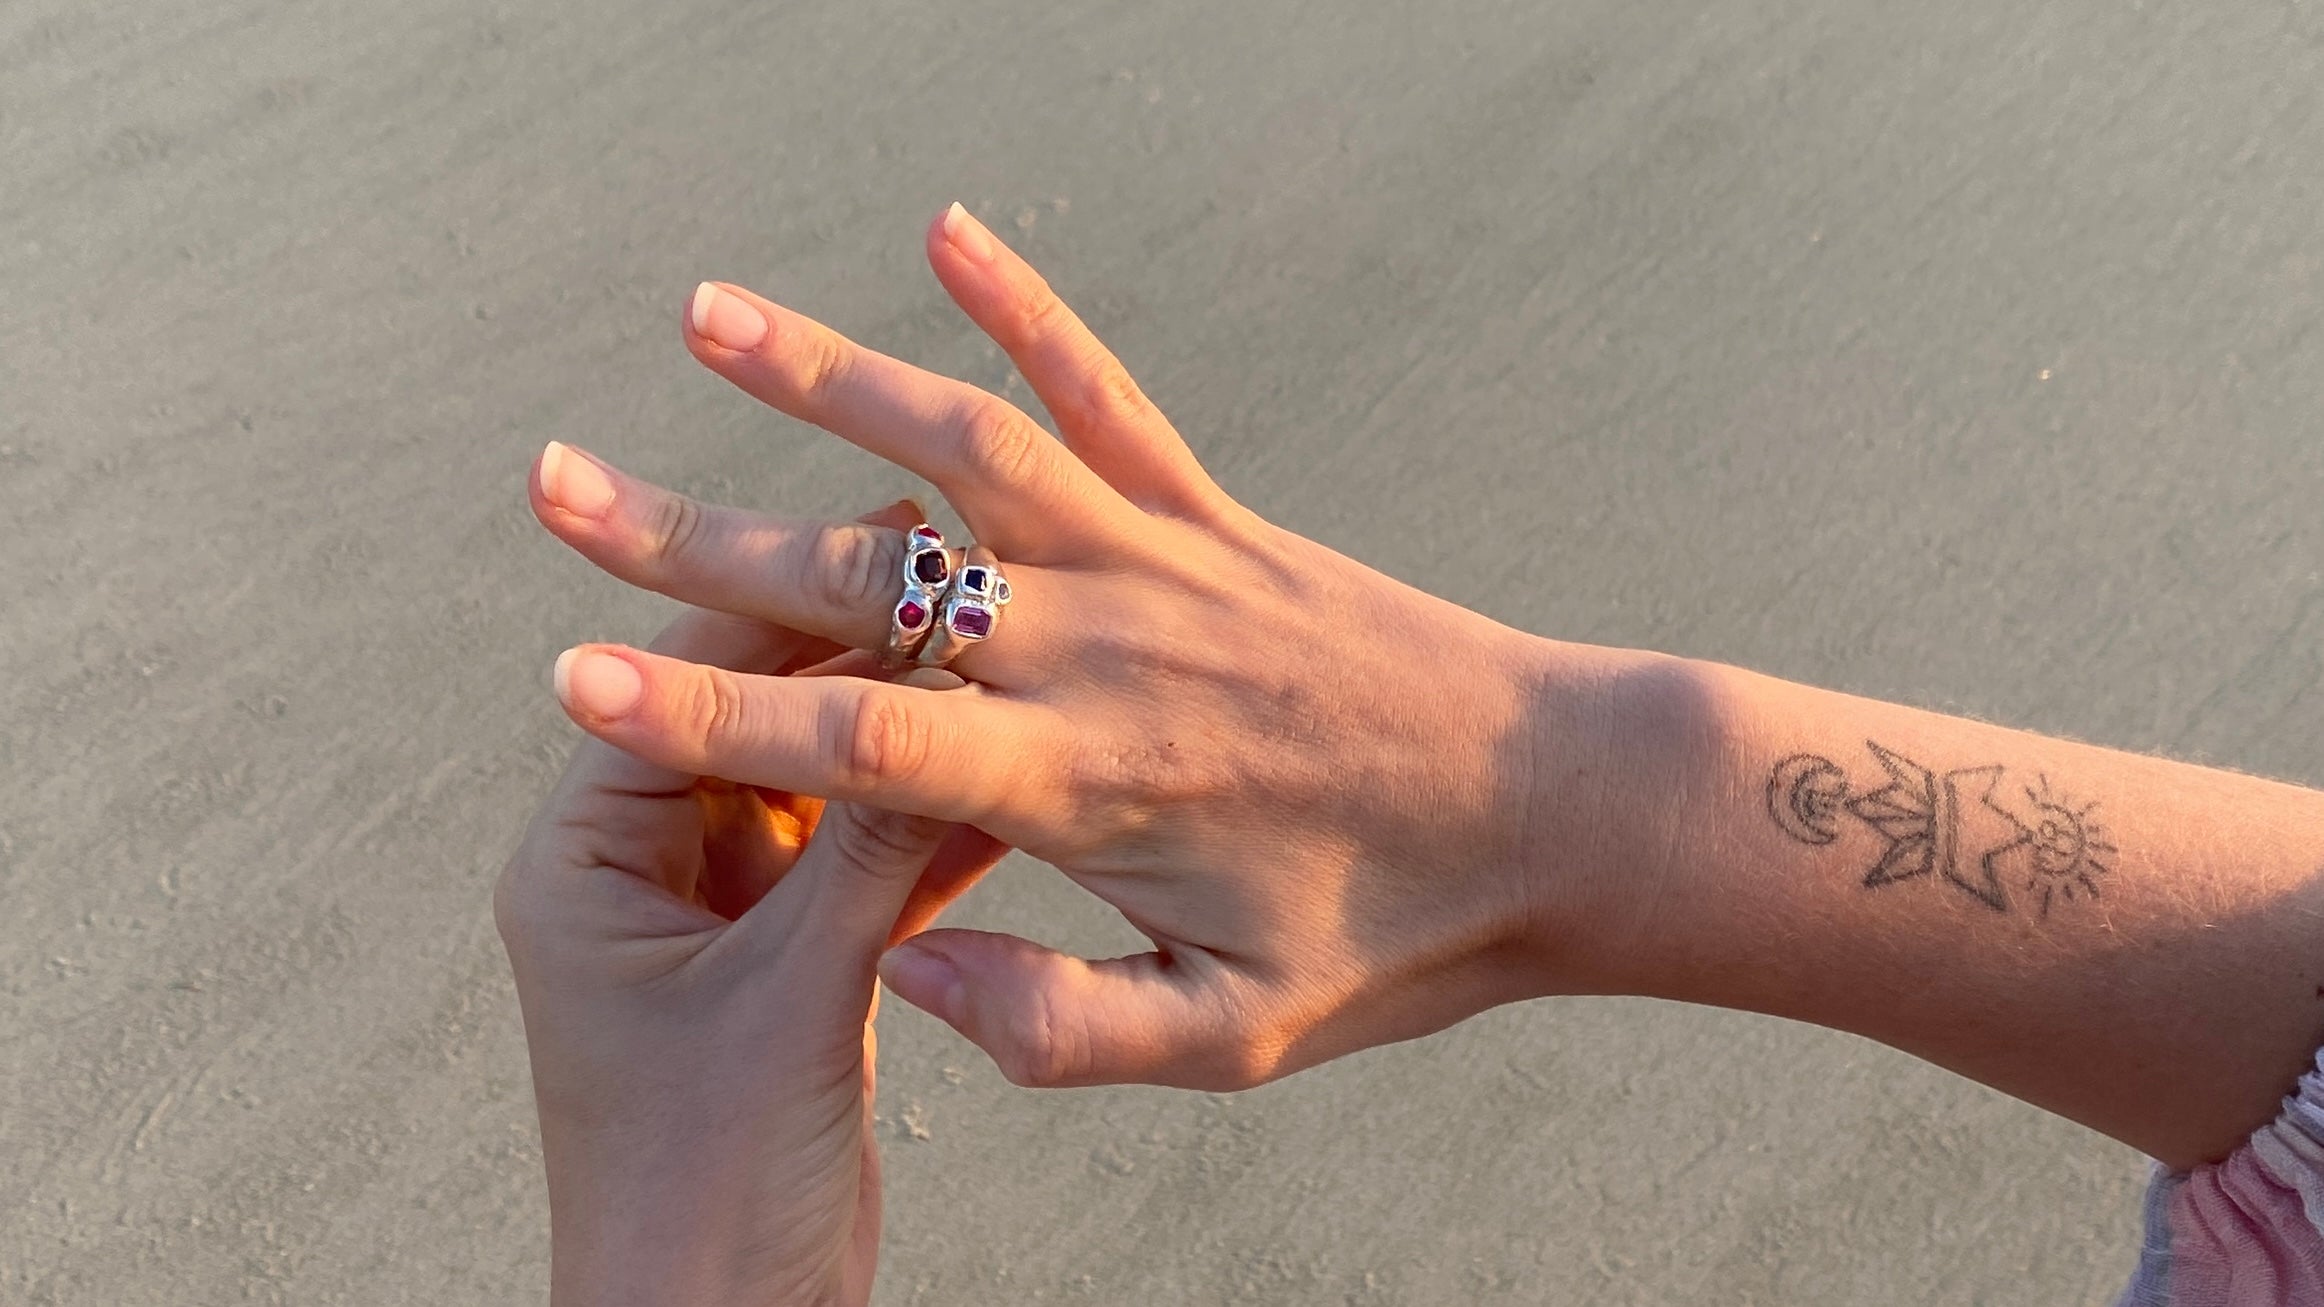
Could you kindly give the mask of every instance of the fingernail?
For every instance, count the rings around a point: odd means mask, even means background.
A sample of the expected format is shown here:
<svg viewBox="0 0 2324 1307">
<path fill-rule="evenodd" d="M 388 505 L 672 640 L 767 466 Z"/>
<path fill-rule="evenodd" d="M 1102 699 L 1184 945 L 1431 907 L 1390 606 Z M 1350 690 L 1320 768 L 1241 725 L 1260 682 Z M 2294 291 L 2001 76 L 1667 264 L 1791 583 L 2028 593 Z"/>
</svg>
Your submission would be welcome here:
<svg viewBox="0 0 2324 1307">
<path fill-rule="evenodd" d="M 952 961 L 933 952 L 906 942 L 888 950 L 878 961 L 878 974 L 888 988 L 915 1005 L 931 1012 L 951 1024 L 958 1026 L 964 990 Z"/>
<path fill-rule="evenodd" d="M 559 655 L 553 674 L 555 691 L 562 702 L 580 712 L 604 720 L 617 720 L 633 710 L 645 693 L 641 674 L 630 662 L 615 655 L 572 648 Z"/>
<path fill-rule="evenodd" d="M 989 265 L 997 252 L 989 232 L 956 201 L 949 208 L 943 218 L 943 228 L 947 241 L 966 258 L 979 265 Z"/>
<path fill-rule="evenodd" d="M 615 496 L 615 487 L 603 470 L 585 456 L 559 442 L 551 441 L 545 446 L 540 465 L 540 487 L 543 495 L 554 505 L 577 516 L 593 519 L 602 517 Z"/>
<path fill-rule="evenodd" d="M 761 312 L 738 296 L 722 292 L 712 283 L 704 282 L 697 286 L 691 305 L 691 322 L 695 332 L 730 351 L 743 352 L 753 350 L 763 342 L 769 332 L 769 324 Z"/>
</svg>

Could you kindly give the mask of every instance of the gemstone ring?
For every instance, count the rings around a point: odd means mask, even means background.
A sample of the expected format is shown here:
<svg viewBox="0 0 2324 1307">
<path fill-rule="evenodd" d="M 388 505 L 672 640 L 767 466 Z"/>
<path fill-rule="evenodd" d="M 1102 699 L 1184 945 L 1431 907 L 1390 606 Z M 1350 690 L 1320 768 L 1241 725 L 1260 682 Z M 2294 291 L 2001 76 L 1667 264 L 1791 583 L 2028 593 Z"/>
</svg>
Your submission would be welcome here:
<svg viewBox="0 0 2324 1307">
<path fill-rule="evenodd" d="M 910 664 L 934 627 L 953 575 L 956 551 L 945 548 L 941 533 L 924 522 L 908 531 L 903 566 L 903 591 L 892 611 L 888 641 L 879 654 L 882 667 L 894 670 Z"/>
<path fill-rule="evenodd" d="M 958 569 L 933 629 L 915 659 L 922 666 L 944 666 L 971 644 L 990 638 L 997 624 L 1001 609 L 1010 602 L 1013 592 L 992 551 L 976 545 L 968 550 L 964 564 Z"/>
</svg>

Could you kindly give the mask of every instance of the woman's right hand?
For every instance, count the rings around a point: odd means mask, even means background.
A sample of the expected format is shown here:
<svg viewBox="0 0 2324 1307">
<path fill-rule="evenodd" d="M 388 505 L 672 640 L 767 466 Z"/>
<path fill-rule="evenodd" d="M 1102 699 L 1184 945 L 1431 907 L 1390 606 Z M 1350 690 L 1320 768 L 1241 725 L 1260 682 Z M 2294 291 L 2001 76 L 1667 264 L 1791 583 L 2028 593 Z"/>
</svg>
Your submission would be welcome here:
<svg viewBox="0 0 2324 1307">
<path fill-rule="evenodd" d="M 633 686 L 635 692 L 565 700 L 580 726 L 621 749 L 676 769 L 969 823 L 1056 866 L 1119 909 L 1156 947 L 1136 956 L 1089 963 L 1010 936 L 937 929 L 890 952 L 881 970 L 893 991 L 954 1025 L 1023 1085 L 1142 1081 L 1211 1088 L 1247 1087 L 1358 1048 L 1431 1032 L 1495 1004 L 1563 987 L 1603 884 L 1588 791 L 1611 782 L 1620 707 L 1609 692 L 1639 655 L 1548 644 L 1431 597 L 1263 520 L 1226 497 L 1113 358 L 1029 267 L 958 209 L 929 228 L 928 258 L 956 302 L 1005 349 L 1060 425 L 1062 444 L 1001 398 L 864 349 L 809 319 L 736 288 L 704 286 L 692 304 L 685 336 L 698 359 L 756 397 L 928 478 L 1004 565 L 1016 596 L 993 636 L 952 664 L 972 685 L 946 694 L 848 677 L 759 678 L 616 646 L 586 645 L 578 657 L 618 661 L 635 675 L 574 675 L 573 686 Z M 558 446 L 536 470 L 534 510 L 552 532 L 618 577 L 691 603 L 770 620 L 867 650 L 882 643 L 900 586 L 903 534 L 885 526 L 780 520 L 694 502 Z"/>
</svg>

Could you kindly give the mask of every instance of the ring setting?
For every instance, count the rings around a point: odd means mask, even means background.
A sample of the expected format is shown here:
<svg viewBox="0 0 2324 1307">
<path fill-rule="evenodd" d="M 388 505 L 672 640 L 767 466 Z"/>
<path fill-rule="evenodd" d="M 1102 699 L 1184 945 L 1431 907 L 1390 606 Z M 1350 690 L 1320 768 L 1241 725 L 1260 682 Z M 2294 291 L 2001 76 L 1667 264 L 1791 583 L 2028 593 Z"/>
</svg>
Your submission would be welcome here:
<svg viewBox="0 0 2324 1307">
<path fill-rule="evenodd" d="M 883 667 L 893 670 L 910 664 L 919 652 L 939 618 L 955 569 L 954 551 L 946 549 L 941 532 L 923 522 L 907 533 L 903 572 L 903 591 L 892 610 L 889 638 L 879 657 Z"/>
<path fill-rule="evenodd" d="M 916 661 L 925 666 L 944 666 L 970 645 L 990 638 L 996 628 L 1001 610 L 1013 599 L 1013 591 L 991 551 L 978 546 L 969 550 L 962 566 L 958 568 L 930 634 L 917 653 Z"/>
</svg>

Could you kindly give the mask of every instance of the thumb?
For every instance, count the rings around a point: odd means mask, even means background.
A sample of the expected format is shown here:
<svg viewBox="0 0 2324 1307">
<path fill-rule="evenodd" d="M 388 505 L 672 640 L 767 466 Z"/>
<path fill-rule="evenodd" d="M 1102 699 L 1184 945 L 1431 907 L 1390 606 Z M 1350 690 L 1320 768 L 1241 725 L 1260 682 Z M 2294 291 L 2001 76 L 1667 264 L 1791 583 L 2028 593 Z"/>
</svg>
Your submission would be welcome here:
<svg viewBox="0 0 2324 1307">
<path fill-rule="evenodd" d="M 949 928 L 921 933 L 889 950 L 878 964 L 881 978 L 897 996 L 943 1020 L 986 1053 L 1009 1080 L 1023 1086 L 1041 1088 L 1127 1083 L 1147 1083 L 1212 1090 L 1244 1088 L 1268 1078 L 1273 1051 L 1240 1037 L 1226 1018 L 1228 977 L 1206 953 L 1167 956 L 1155 952 L 1097 962 L 1069 956 L 1015 936 Z"/>
<path fill-rule="evenodd" d="M 951 826 L 943 821 L 848 803 L 828 803 L 796 864 L 736 923 L 735 934 L 779 955 L 803 947 L 811 957 L 867 968 L 879 954 L 921 875 Z"/>
</svg>

